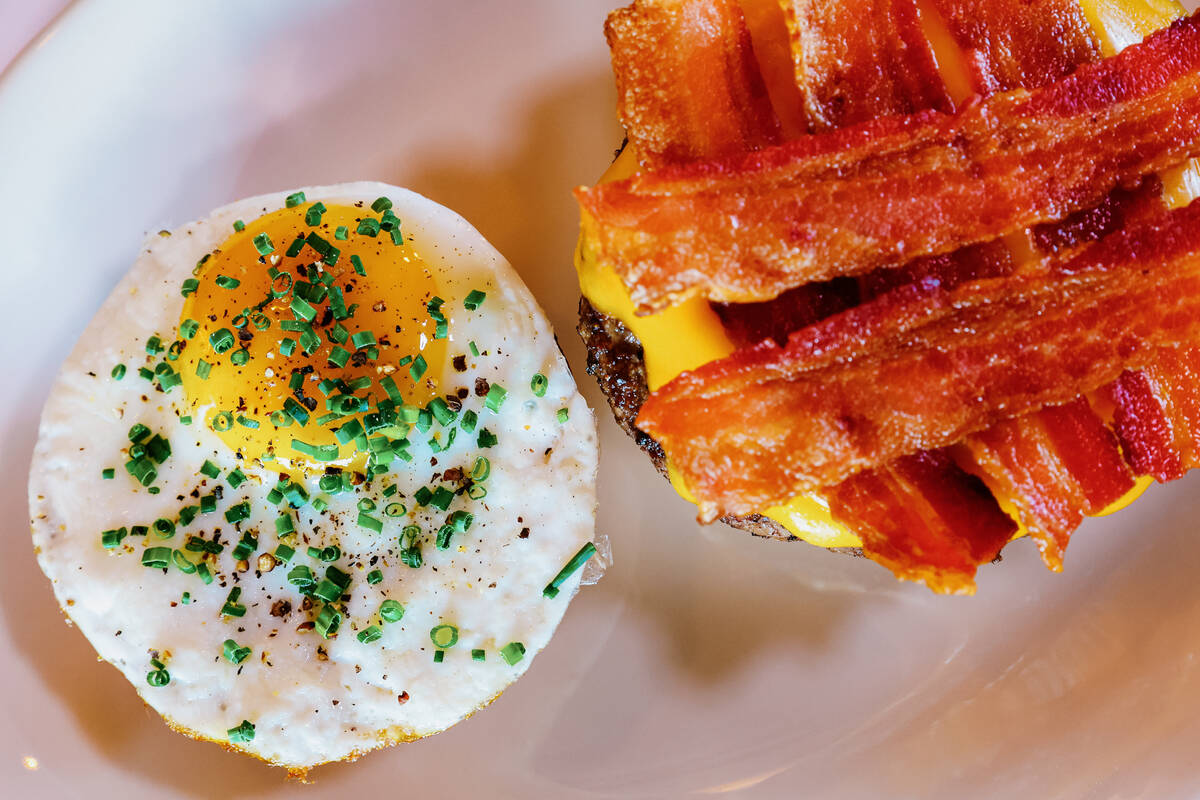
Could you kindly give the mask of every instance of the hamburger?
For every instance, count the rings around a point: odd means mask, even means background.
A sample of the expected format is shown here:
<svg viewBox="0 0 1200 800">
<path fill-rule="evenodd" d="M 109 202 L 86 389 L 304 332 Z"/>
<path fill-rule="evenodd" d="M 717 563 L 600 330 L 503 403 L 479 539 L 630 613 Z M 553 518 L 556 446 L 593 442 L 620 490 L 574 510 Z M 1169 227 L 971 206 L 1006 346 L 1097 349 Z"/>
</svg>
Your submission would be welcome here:
<svg viewBox="0 0 1200 800">
<path fill-rule="evenodd" d="M 1176 479 L 1192 465 L 1194 446 L 1184 410 L 1193 397 L 1186 332 L 1163 333 L 1168 346 L 1134 358 L 1016 414 L 1009 405 L 927 445 L 881 451 L 877 461 L 864 460 L 858 431 L 833 430 L 852 443 L 821 464 L 793 460 L 787 445 L 758 447 L 764 438 L 795 444 L 797 423 L 786 404 L 770 419 L 748 411 L 743 420 L 761 436 L 738 439 L 737 402 L 763 385 L 733 378 L 751 369 L 795 369 L 795 351 L 803 345 L 808 358 L 835 339 L 857 343 L 806 377 L 819 395 L 828 385 L 819 379 L 898 364 L 896 355 L 919 344 L 945 353 L 936 325 L 912 326 L 905 313 L 932 313 L 934 295 L 960 312 L 986 295 L 974 313 L 992 319 L 1025 319 L 1009 296 L 1071 260 L 1094 258 L 1097 249 L 1163 238 L 1165 208 L 1182 208 L 1192 201 L 1194 130 L 1174 126 L 1175 147 L 1159 161 L 1132 169 L 1033 218 L 1012 212 L 1009 227 L 956 238 L 914 260 L 908 241 L 880 241 L 878 258 L 858 263 L 829 243 L 844 235 L 835 223 L 814 237 L 806 274 L 789 255 L 766 265 L 791 275 L 764 288 L 766 269 L 744 256 L 731 277 L 706 268 L 737 252 L 765 252 L 787 236 L 748 240 L 771 226 L 743 227 L 728 202 L 752 215 L 781 163 L 802 177 L 782 190 L 790 200 L 816 175 L 808 197 L 852 189 L 854 172 L 880 164 L 889 139 L 920 125 L 968 131 L 972 118 L 990 121 L 1011 105 L 1066 96 L 1132 65 L 1131 45 L 1185 51 L 1179 40 L 1154 42 L 1153 35 L 1184 15 L 1178 3 L 1147 0 L 936 0 L 866 4 L 719 0 L 639 0 L 611 15 L 606 26 L 627 140 L 597 186 L 578 190 L 584 221 L 575 260 L 581 288 L 579 332 L 588 349 L 588 363 L 621 426 L 706 522 L 716 520 L 753 534 L 862 554 L 939 592 L 972 593 L 976 566 L 995 560 L 1010 539 L 1029 534 L 1049 567 L 1059 571 L 1068 538 L 1085 517 L 1111 513 L 1132 503 L 1152 482 Z M 935 171 L 896 157 L 912 186 L 927 185 Z M 1088 293 L 1052 306 L 1069 314 L 1099 296 Z M 1103 154 L 1080 147 L 1079 163 L 1090 168 Z M 983 145 L 996 141 L 996 131 L 980 123 Z M 1108 135 L 1115 152 L 1133 145 Z M 976 346 L 979 341 L 955 338 L 954 347 Z M 860 209 L 830 204 L 851 218 Z M 872 327 L 882 314 L 892 327 Z M 669 261 L 672 273 L 651 274 Z M 921 397 L 927 407 L 942 394 Z"/>
</svg>

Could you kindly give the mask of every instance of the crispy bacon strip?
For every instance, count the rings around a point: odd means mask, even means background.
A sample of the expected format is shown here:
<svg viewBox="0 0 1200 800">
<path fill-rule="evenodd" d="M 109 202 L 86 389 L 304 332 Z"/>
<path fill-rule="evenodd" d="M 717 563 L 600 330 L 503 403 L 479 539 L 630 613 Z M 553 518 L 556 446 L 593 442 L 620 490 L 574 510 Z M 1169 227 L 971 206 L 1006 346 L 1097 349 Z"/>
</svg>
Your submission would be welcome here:
<svg viewBox="0 0 1200 800">
<path fill-rule="evenodd" d="M 971 75 L 974 90 L 984 96 L 1014 89 L 1042 86 L 1064 78 L 1082 64 L 1101 59 L 1100 45 L 1077 0 L 926 0 L 926 13 L 939 16 L 953 40 L 964 53 L 964 61 Z"/>
<path fill-rule="evenodd" d="M 1123 445 L 1129 464 L 1138 475 L 1150 475 L 1160 482 L 1172 481 L 1182 477 L 1190 469 L 1200 467 L 1200 347 L 1179 347 L 1158 351 L 1149 365 L 1141 371 L 1125 373 L 1103 391 L 1114 406 L 1114 428 Z"/>
<path fill-rule="evenodd" d="M 620 119 L 645 166 L 736 155 L 781 141 L 780 124 L 774 113 L 752 48 L 750 34 L 736 0 L 639 0 L 611 14 L 605 27 L 617 82 Z"/>
<path fill-rule="evenodd" d="M 818 132 L 836 129 L 890 115 L 912 114 L 932 107 L 949 113 L 954 106 L 939 74 L 933 48 L 923 34 L 916 0 L 784 0 L 796 81 L 802 93 L 812 128 Z"/>
<path fill-rule="evenodd" d="M 993 560 L 1017 530 L 1015 522 L 1003 512 L 984 484 L 961 470 L 946 451 L 931 451 L 904 457 L 881 469 L 865 471 L 824 492 L 834 517 L 861 535 L 864 554 L 895 572 L 898 577 L 923 582 L 936 592 L 973 594 L 976 567 Z"/>
<path fill-rule="evenodd" d="M 1000 94 L 950 116 L 932 113 L 887 119 L 770 148 L 739 159 L 688 165 L 577 191 L 599 259 L 617 269 L 641 311 L 652 311 L 697 292 L 726 303 L 768 299 L 795 286 L 954 249 L 961 245 L 993 239 L 1098 203 L 1117 183 L 1133 180 L 1200 152 L 1200 17 L 1189 17 L 1106 61 L 1082 67 L 1073 76 L 1041 90 Z"/>
<path fill-rule="evenodd" d="M 1043 265 L 1038 271 L 999 280 L 972 283 L 948 293 L 930 289 L 926 300 L 879 312 L 877 329 L 855 323 L 839 334 L 836 317 L 822 327 L 832 332 L 823 339 L 803 331 L 784 348 L 767 343 L 685 374 L 654 394 L 643 407 L 637 425 L 662 443 L 699 502 L 702 520 L 777 504 L 797 494 L 836 484 L 856 473 L 923 449 L 947 446 L 1002 420 L 1063 403 L 1116 379 L 1126 367 L 1140 367 L 1154 350 L 1200 334 L 1200 206 L 1198 202 L 1107 238 L 1064 263 Z M 895 303 L 890 295 L 873 308 Z"/>
<path fill-rule="evenodd" d="M 1133 478 L 1125 464 L 1115 437 L 1084 399 L 1079 398 L 1068 404 L 1047 408 L 1035 414 L 1004 421 L 966 439 L 964 446 L 991 488 L 1014 504 L 1020 519 L 1038 545 L 1044 560 L 1052 569 L 1061 570 L 1063 556 L 1071 535 L 1086 515 L 1097 513 L 1124 495 L 1133 485 Z"/>
</svg>

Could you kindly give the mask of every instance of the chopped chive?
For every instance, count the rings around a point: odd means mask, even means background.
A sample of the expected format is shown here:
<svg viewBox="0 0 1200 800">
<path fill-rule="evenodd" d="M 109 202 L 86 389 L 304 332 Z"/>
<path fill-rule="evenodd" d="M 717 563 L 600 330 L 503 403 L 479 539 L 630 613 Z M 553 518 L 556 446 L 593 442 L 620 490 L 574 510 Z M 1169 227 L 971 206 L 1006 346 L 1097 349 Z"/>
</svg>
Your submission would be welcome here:
<svg viewBox="0 0 1200 800">
<path fill-rule="evenodd" d="M 209 585 L 213 583 L 214 579 L 206 564 L 202 563 L 197 564 L 197 575 L 205 585 Z"/>
<path fill-rule="evenodd" d="M 106 549 L 116 549 L 127 535 L 127 529 L 123 527 L 118 529 L 103 531 L 101 535 L 101 540 L 102 546 Z"/>
<path fill-rule="evenodd" d="M 541 373 L 537 373 L 533 377 L 530 384 L 532 393 L 538 397 L 543 397 L 547 391 L 548 383 L 547 377 Z"/>
<path fill-rule="evenodd" d="M 231 290 L 237 288 L 240 284 L 240 280 L 238 279 L 223 275 L 219 275 L 215 280 L 215 283 L 219 288 Z"/>
<path fill-rule="evenodd" d="M 313 445 L 298 439 L 292 439 L 291 445 L 292 449 L 317 461 L 322 462 L 336 461 L 339 456 L 339 449 L 337 445 Z"/>
<path fill-rule="evenodd" d="M 149 547 L 144 550 L 141 559 L 142 566 L 153 568 L 167 568 L 171 562 L 173 550 L 169 547 Z"/>
<path fill-rule="evenodd" d="M 371 516 L 364 511 L 360 511 L 357 520 L 357 524 L 362 527 L 377 533 L 382 532 L 383 526 L 383 521 Z"/>
<path fill-rule="evenodd" d="M 478 420 L 477 414 L 473 410 L 468 410 L 463 413 L 460 423 L 460 426 L 464 431 L 469 433 L 474 431 Z"/>
<path fill-rule="evenodd" d="M 115 478 L 115 468 L 104 468 L 101 472 L 102 479 L 110 480 Z"/>
<path fill-rule="evenodd" d="M 458 642 L 459 636 L 459 631 L 457 627 L 447 624 L 441 624 L 431 629 L 430 634 L 430 638 L 434 645 L 441 649 L 447 649 L 454 646 Z"/>
<path fill-rule="evenodd" d="M 233 225 L 233 229 L 237 232 L 242 232 L 246 226 L 243 220 L 239 219 L 234 221 Z"/>
<path fill-rule="evenodd" d="M 511 642 L 500 649 L 500 654 L 504 661 L 511 666 L 521 661 L 524 657 L 526 650 L 525 646 L 520 642 Z"/>
<path fill-rule="evenodd" d="M 216 354 L 222 354 L 228 351 L 234 346 L 235 342 L 234 334 L 227 328 L 221 328 L 210 335 L 209 339 L 210 345 Z"/>
<path fill-rule="evenodd" d="M 560 424 L 564 424 L 568 421 L 569 417 L 569 412 L 567 408 L 560 408 L 556 413 L 557 420 Z"/>
<path fill-rule="evenodd" d="M 445 656 L 445 651 L 440 649 L 434 651 L 433 656 L 433 661 L 436 663 L 443 663 Z"/>
<path fill-rule="evenodd" d="M 490 448 L 498 443 L 498 438 L 491 432 L 485 428 L 480 430 L 477 439 L 478 446 L 482 448 Z"/>
<path fill-rule="evenodd" d="M 231 354 L 231 363 L 237 366 L 244 366 L 249 360 L 249 352 L 244 348 L 240 348 Z"/>
<path fill-rule="evenodd" d="M 290 305 L 290 309 L 296 317 L 310 323 L 316 317 L 316 312 L 315 308 L 302 298 L 294 295 Z"/>
<path fill-rule="evenodd" d="M 331 545 L 321 549 L 316 557 L 320 560 L 326 562 L 333 562 L 338 560 L 341 556 L 341 551 L 339 547 L 335 545 Z"/>
<path fill-rule="evenodd" d="M 469 476 L 475 481 L 484 481 L 490 476 L 490 461 L 485 457 L 480 457 L 476 459 Z"/>
<path fill-rule="evenodd" d="M 351 353 L 339 345 L 335 345 L 328 356 L 328 362 L 340 368 L 344 368 L 351 356 Z"/>
<path fill-rule="evenodd" d="M 231 523 L 236 523 L 244 520 L 250 517 L 251 513 L 251 508 L 249 502 L 242 502 L 227 509 L 224 515 L 227 522 Z"/>
<path fill-rule="evenodd" d="M 143 424 L 139 423 L 135 423 L 130 429 L 128 433 L 128 437 L 129 441 L 136 443 L 142 442 L 151 432 L 149 428 Z"/>
<path fill-rule="evenodd" d="M 477 290 L 472 290 L 464 299 L 464 307 L 468 310 L 477 310 L 485 300 L 486 296 L 484 292 Z"/>
<path fill-rule="evenodd" d="M 193 423 L 193 419 L 191 415 L 183 415 L 179 417 L 179 422 L 183 425 L 188 426 Z"/>
<path fill-rule="evenodd" d="M 241 587 L 234 587 L 230 591 L 220 612 L 222 616 L 229 616 L 240 617 L 244 616 L 247 610 L 245 606 L 237 602 L 242 592 Z"/>
<path fill-rule="evenodd" d="M 127 369 L 125 364 L 117 364 L 111 369 L 110 376 L 115 380 L 122 380 L 126 373 Z"/>
<path fill-rule="evenodd" d="M 285 208 L 293 208 L 300 205 L 305 202 L 306 198 L 304 191 L 296 192 L 287 196 L 285 200 Z"/>
<path fill-rule="evenodd" d="M 379 221 L 373 218 L 368 217 L 361 220 L 356 229 L 356 234 L 363 235 L 374 237 L 378 236 L 381 228 Z"/>
<path fill-rule="evenodd" d="M 252 741 L 255 737 L 255 726 L 247 720 L 243 720 L 237 727 L 229 729 L 227 733 L 228 738 L 231 743 L 243 743 Z"/>
<path fill-rule="evenodd" d="M 560 592 L 561 585 L 597 552 L 593 543 L 589 541 L 575 554 L 545 588 L 542 595 L 547 598 L 555 598 Z"/>
<path fill-rule="evenodd" d="M 365 644 L 373 643 L 381 638 L 383 634 L 381 629 L 375 625 L 371 625 L 356 634 L 358 641 Z"/>
<path fill-rule="evenodd" d="M 285 544 L 278 544 L 273 554 L 276 559 L 284 563 L 288 563 L 295 556 L 295 549 Z"/>
<path fill-rule="evenodd" d="M 478 662 L 482 662 L 486 660 L 486 654 L 485 650 L 481 649 L 472 649 L 471 654 L 473 660 Z"/>
<path fill-rule="evenodd" d="M 380 606 L 379 614 L 382 620 L 387 623 L 395 623 L 400 621 L 404 617 L 405 610 L 402 604 L 395 600 L 391 599 L 385 599 Z"/>
<path fill-rule="evenodd" d="M 327 209 L 324 204 L 318 201 L 307 209 L 305 217 L 306 224 L 312 227 L 320 226 L 323 215 Z"/>
<path fill-rule="evenodd" d="M 200 324 L 195 320 L 189 318 L 180 324 L 179 329 L 179 333 L 184 339 L 191 340 L 199 330 Z"/>
<path fill-rule="evenodd" d="M 376 344 L 374 333 L 368 330 L 354 333 L 350 338 L 356 350 L 361 350 Z"/>
<path fill-rule="evenodd" d="M 321 634 L 323 638 L 328 639 L 336 633 L 341 624 L 342 616 L 336 609 L 329 605 L 325 605 L 319 613 L 315 621 L 316 628 Z"/>
<path fill-rule="evenodd" d="M 485 406 L 493 412 L 498 412 L 504 401 L 507 395 L 507 391 L 498 383 L 492 383 L 485 398 Z"/>
<path fill-rule="evenodd" d="M 179 525 L 184 526 L 190 525 L 200 511 L 200 507 L 197 505 L 189 505 L 180 509 L 179 516 Z"/>
<path fill-rule="evenodd" d="M 279 344 L 280 354 L 286 357 L 292 355 L 295 350 L 296 344 L 296 340 L 290 337 L 285 337 Z"/>
<path fill-rule="evenodd" d="M 313 595 L 318 598 L 328 603 L 336 602 L 340 598 L 343 593 L 343 588 L 332 581 L 328 579 L 322 579 L 313 590 Z"/>
<path fill-rule="evenodd" d="M 435 546 L 440 550 L 445 550 L 449 549 L 451 542 L 451 538 L 454 532 L 454 528 L 449 525 L 442 525 L 437 532 L 435 540 Z"/>
<path fill-rule="evenodd" d="M 231 487 L 235 489 L 244 483 L 247 479 L 246 475 L 239 468 L 235 468 L 227 474 L 226 479 Z"/>
<path fill-rule="evenodd" d="M 480 357 L 480 352 L 475 342 L 473 340 L 469 342 L 469 349 L 472 355 L 476 357 Z"/>
<path fill-rule="evenodd" d="M 260 423 L 256 420 L 246 417 L 242 415 L 238 415 L 236 419 L 238 424 L 249 429 L 257 429 L 260 427 Z"/>
<path fill-rule="evenodd" d="M 147 339 L 145 347 L 145 352 L 149 355 L 156 355 L 164 350 L 159 336 L 152 336 Z"/>
<path fill-rule="evenodd" d="M 213 430 L 217 432 L 226 432 L 232 429 L 234 422 L 233 414 L 227 411 L 223 411 L 214 416 L 210 424 Z"/>
<path fill-rule="evenodd" d="M 439 486 L 433 493 L 429 504 L 443 511 L 445 511 L 453 500 L 454 494 L 444 487 Z"/>
<path fill-rule="evenodd" d="M 425 374 L 428 365 L 422 355 L 416 355 L 409 370 L 410 376 L 415 383 Z"/>
<path fill-rule="evenodd" d="M 151 525 L 159 538 L 166 539 L 173 537 L 176 531 L 176 526 L 174 522 L 164 518 L 160 518 Z"/>
<path fill-rule="evenodd" d="M 301 252 L 305 244 L 305 240 L 303 236 L 297 236 L 297 238 L 292 241 L 285 252 L 285 256 L 290 258 L 295 257 Z M 287 275 L 289 279 L 288 283 L 291 284 L 291 276 Z"/>
<path fill-rule="evenodd" d="M 403 517 L 407 512 L 406 507 L 401 503 L 389 503 L 384 510 L 384 514 L 389 517 Z"/>
<path fill-rule="evenodd" d="M 385 196 L 381 196 L 374 201 L 371 205 L 371 209 L 376 213 L 381 213 L 390 209 L 393 207 L 392 201 Z"/>
<path fill-rule="evenodd" d="M 228 661 L 236 665 L 243 663 L 251 654 L 253 650 L 249 647 L 239 646 L 233 639 L 226 639 L 223 643 L 223 657 Z"/>
<path fill-rule="evenodd" d="M 157 688 L 170 684 L 170 675 L 168 671 L 160 667 L 149 672 L 146 679 L 148 684 Z"/>
<path fill-rule="evenodd" d="M 373 585 L 382 582 L 384 576 L 381 570 L 375 569 L 368 573 L 367 578 L 368 584 Z"/>
<path fill-rule="evenodd" d="M 203 360 L 198 360 L 196 367 L 196 375 L 202 380 L 207 380 L 211 371 L 211 365 L 207 362 Z"/>
<path fill-rule="evenodd" d="M 183 281 L 181 287 L 181 295 L 185 298 L 197 291 L 199 287 L 199 281 L 194 278 L 190 278 Z"/>
<path fill-rule="evenodd" d="M 253 244 L 260 256 L 265 256 L 273 252 L 275 248 L 267 233 L 263 232 L 256 235 L 253 239 Z"/>
<path fill-rule="evenodd" d="M 349 230 L 347 226 L 338 226 L 335 230 L 334 236 L 335 240 L 344 241 L 348 239 Z"/>
</svg>

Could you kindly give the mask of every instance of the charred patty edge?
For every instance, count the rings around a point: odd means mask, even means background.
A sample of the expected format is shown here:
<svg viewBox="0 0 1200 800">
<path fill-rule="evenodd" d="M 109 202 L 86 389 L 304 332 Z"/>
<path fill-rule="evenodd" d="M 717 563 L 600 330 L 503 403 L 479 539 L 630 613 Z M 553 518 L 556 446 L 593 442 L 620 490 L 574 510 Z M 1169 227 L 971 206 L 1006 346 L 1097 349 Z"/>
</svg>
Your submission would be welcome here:
<svg viewBox="0 0 1200 800">
<path fill-rule="evenodd" d="M 665 452 L 657 441 L 636 426 L 637 415 L 649 395 L 649 391 L 642 344 L 633 332 L 619 320 L 596 309 L 585 297 L 580 297 L 578 331 L 587 351 L 587 373 L 596 378 L 618 424 L 649 457 L 660 474 L 667 477 Z M 759 537 L 791 541 L 804 541 L 773 520 L 760 514 L 737 516 L 729 515 L 721 518 L 721 522 Z M 862 555 L 860 548 L 824 548 L 855 555 Z"/>
</svg>

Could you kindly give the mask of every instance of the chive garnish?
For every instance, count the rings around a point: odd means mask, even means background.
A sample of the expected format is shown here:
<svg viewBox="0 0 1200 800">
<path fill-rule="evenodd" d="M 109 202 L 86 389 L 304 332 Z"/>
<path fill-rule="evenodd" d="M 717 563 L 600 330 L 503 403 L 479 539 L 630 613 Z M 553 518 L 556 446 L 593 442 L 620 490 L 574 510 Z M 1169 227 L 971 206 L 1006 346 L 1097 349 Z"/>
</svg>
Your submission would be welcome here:
<svg viewBox="0 0 1200 800">
<path fill-rule="evenodd" d="M 537 373 L 533 377 L 530 384 L 533 394 L 538 397 L 543 397 L 547 391 L 548 383 L 547 377 L 541 373 Z"/>
<path fill-rule="evenodd" d="M 243 743 L 252 741 L 255 737 L 255 726 L 247 720 L 243 720 L 237 727 L 229 729 L 227 733 L 228 738 L 231 743 Z"/>
<path fill-rule="evenodd" d="M 126 373 L 127 369 L 125 364 L 117 364 L 111 369 L 110 376 L 115 380 L 122 380 Z"/>
<path fill-rule="evenodd" d="M 240 219 L 234 221 L 233 225 L 233 229 L 237 232 L 241 232 L 246 228 L 244 221 Z"/>
<path fill-rule="evenodd" d="M 215 280 L 215 284 L 220 288 L 231 290 L 237 288 L 240 284 L 240 280 L 238 279 L 223 275 L 219 275 Z"/>
<path fill-rule="evenodd" d="M 507 395 L 507 391 L 498 383 L 492 383 L 485 398 L 485 406 L 490 410 L 497 413 L 502 405 Z"/>
<path fill-rule="evenodd" d="M 324 639 L 328 639 L 336 633 L 341 624 L 342 616 L 336 609 L 329 605 L 324 605 L 315 620 L 316 629 L 320 632 Z"/>
<path fill-rule="evenodd" d="M 142 554 L 141 561 L 142 565 L 151 568 L 167 568 L 171 561 L 173 551 L 171 547 L 150 547 L 145 549 Z"/>
<path fill-rule="evenodd" d="M 434 651 L 433 656 L 433 661 L 436 663 L 443 663 L 445 656 L 445 651 L 440 649 Z"/>
<path fill-rule="evenodd" d="M 263 232 L 254 236 L 253 240 L 253 244 L 260 256 L 265 256 L 273 252 L 275 248 L 267 233 Z"/>
<path fill-rule="evenodd" d="M 569 417 L 569 412 L 567 408 L 560 408 L 556 413 L 557 420 L 560 424 L 564 424 L 568 421 Z"/>
<path fill-rule="evenodd" d="M 118 529 L 103 531 L 101 535 L 101 540 L 102 546 L 106 549 L 113 549 L 117 548 L 126 536 L 128 531 L 125 527 Z"/>
<path fill-rule="evenodd" d="M 393 207 L 392 201 L 385 196 L 381 196 L 374 201 L 371 205 L 371 209 L 376 213 L 381 213 L 390 209 Z"/>
<path fill-rule="evenodd" d="M 402 604 L 395 600 L 391 599 L 385 599 L 381 605 L 379 612 L 381 619 L 388 623 L 395 623 L 400 621 L 404 617 L 405 610 Z"/>
<path fill-rule="evenodd" d="M 306 198 L 304 191 L 296 192 L 287 196 L 285 200 L 285 208 L 291 208 L 295 207 L 305 202 Z"/>
<path fill-rule="evenodd" d="M 242 664 L 251 654 L 253 650 L 249 647 L 239 646 L 233 639 L 226 639 L 223 643 L 223 657 L 232 664 Z"/>
<path fill-rule="evenodd" d="M 485 428 L 480 430 L 477 439 L 478 446 L 482 448 L 490 448 L 498 443 L 498 438 L 491 432 Z"/>
<path fill-rule="evenodd" d="M 520 642 L 511 642 L 500 649 L 500 655 L 510 666 L 514 665 L 522 660 L 526 651 L 525 646 Z"/>
<path fill-rule="evenodd" d="M 474 311 L 480 307 L 486 298 L 486 294 L 478 290 L 472 290 L 464 299 L 464 307 L 468 310 Z"/>
<path fill-rule="evenodd" d="M 409 370 L 410 376 L 415 383 L 424 375 L 427 369 L 427 363 L 422 355 L 416 355 Z"/>
<path fill-rule="evenodd" d="M 376 569 L 369 572 L 367 576 L 367 582 L 371 585 L 375 585 L 383 581 L 383 575 L 382 570 Z"/>
<path fill-rule="evenodd" d="M 482 662 L 486 660 L 486 654 L 485 650 L 481 649 L 472 649 L 471 654 L 473 660 L 478 662 Z"/>
<path fill-rule="evenodd" d="M 560 592 L 561 585 L 597 552 L 593 543 L 589 541 L 574 555 L 544 589 L 543 594 L 545 598 L 555 598 Z"/>
</svg>

